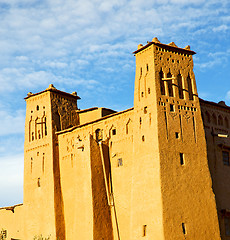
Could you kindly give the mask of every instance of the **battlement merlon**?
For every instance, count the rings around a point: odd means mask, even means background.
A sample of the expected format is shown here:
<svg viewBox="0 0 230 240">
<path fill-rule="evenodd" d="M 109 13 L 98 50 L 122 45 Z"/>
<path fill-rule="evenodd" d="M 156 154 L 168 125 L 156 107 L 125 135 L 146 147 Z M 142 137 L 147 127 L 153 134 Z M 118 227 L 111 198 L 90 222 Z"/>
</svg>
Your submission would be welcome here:
<svg viewBox="0 0 230 240">
<path fill-rule="evenodd" d="M 189 45 L 184 48 L 180 48 L 173 42 L 172 42 L 168 44 L 162 44 L 156 37 L 154 38 L 153 38 L 151 42 L 149 42 L 145 45 L 144 46 L 141 44 L 138 45 L 138 49 L 132 53 L 134 54 L 134 55 L 143 50 L 147 48 L 152 45 L 155 45 L 160 47 L 166 50 L 173 51 L 184 54 L 193 55 L 197 53 L 191 50 Z"/>
<path fill-rule="evenodd" d="M 43 91 L 33 94 L 34 93 L 30 92 L 26 95 L 28 96 L 24 98 L 26 100 L 30 98 L 31 97 L 36 96 L 43 93 L 50 91 L 51 92 L 57 93 L 64 96 L 76 99 L 76 100 L 81 99 L 78 95 L 77 97 L 77 92 L 73 92 L 72 94 L 61 91 L 57 89 L 52 85 L 54 84 L 50 84 L 48 88 Z"/>
</svg>

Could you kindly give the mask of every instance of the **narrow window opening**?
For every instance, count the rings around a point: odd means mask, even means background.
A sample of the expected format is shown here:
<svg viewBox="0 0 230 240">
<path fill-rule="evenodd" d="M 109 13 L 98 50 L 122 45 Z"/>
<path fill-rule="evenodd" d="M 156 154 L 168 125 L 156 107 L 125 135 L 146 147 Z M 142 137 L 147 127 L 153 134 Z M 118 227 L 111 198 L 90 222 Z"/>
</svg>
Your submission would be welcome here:
<svg viewBox="0 0 230 240">
<path fill-rule="evenodd" d="M 147 232 L 147 225 L 143 225 L 143 237 L 145 237 Z"/>
<path fill-rule="evenodd" d="M 41 133 L 39 129 L 38 132 L 38 138 L 41 139 Z"/>
<path fill-rule="evenodd" d="M 150 88 L 148 88 L 148 94 L 150 94 Z"/>
<path fill-rule="evenodd" d="M 228 165 L 230 165 L 229 160 L 229 152 L 227 151 L 222 151 L 222 157 L 224 165 L 230 166 Z"/>
<path fill-rule="evenodd" d="M 45 161 L 44 163 L 45 159 L 44 154 L 43 152 L 42 166 L 42 171 L 44 174 L 44 169 Z"/>
<path fill-rule="evenodd" d="M 175 132 L 175 135 L 178 140 L 179 137 L 179 132 Z"/>
<path fill-rule="evenodd" d="M 37 104 L 36 110 L 37 108 L 37 112 L 39 110 L 39 106 Z"/>
<path fill-rule="evenodd" d="M 46 117 L 44 119 L 44 126 L 45 132 L 45 136 L 47 136 L 47 130 Z"/>
<path fill-rule="evenodd" d="M 230 218 L 226 216 L 224 218 L 225 231 L 225 235 L 227 236 L 230 236 Z"/>
<path fill-rule="evenodd" d="M 184 162 L 184 154 L 182 153 L 180 153 L 180 164 L 182 165 L 186 164 Z"/>
<path fill-rule="evenodd" d="M 170 112 L 174 112 L 174 105 L 172 104 L 170 104 Z"/>
<path fill-rule="evenodd" d="M 159 72 L 159 78 L 160 84 L 161 94 L 164 95 L 165 95 L 165 88 L 163 78 L 164 78 L 164 74 L 162 70 Z"/>
<path fill-rule="evenodd" d="M 186 230 L 185 223 L 182 223 L 182 230 L 184 235 L 186 235 Z"/>
<path fill-rule="evenodd" d="M 142 91 L 141 96 L 144 97 L 144 92 L 143 93 Z"/>
<path fill-rule="evenodd" d="M 219 115 L 218 118 L 218 125 L 223 126 L 223 119 L 221 115 Z"/>
<path fill-rule="evenodd" d="M 140 75 L 142 75 L 142 68 L 140 68 Z"/>
<path fill-rule="evenodd" d="M 123 162 L 122 158 L 119 158 L 117 161 L 117 163 L 118 167 L 123 166 Z"/>
<path fill-rule="evenodd" d="M 168 92 L 170 97 L 173 97 L 173 93 L 172 80 L 172 74 L 169 72 L 167 75 L 168 81 L 167 79 L 168 87 Z"/>
<path fill-rule="evenodd" d="M 192 84 L 190 76 L 188 74 L 187 80 L 188 90 L 189 96 L 189 100 L 193 100 Z"/>
<path fill-rule="evenodd" d="M 103 137 L 102 130 L 101 129 L 97 129 L 95 132 L 96 136 L 96 140 L 98 141 L 102 141 Z"/>
<path fill-rule="evenodd" d="M 31 156 L 31 172 L 32 174 L 33 164 L 33 158 Z"/>
<path fill-rule="evenodd" d="M 149 67 L 147 63 L 146 66 L 146 70 L 149 71 Z"/>
<path fill-rule="evenodd" d="M 54 121 L 56 125 L 56 131 L 60 131 L 61 129 L 61 118 L 59 113 L 57 112 L 55 112 L 54 115 Z"/>
<path fill-rule="evenodd" d="M 112 131 L 112 135 L 116 135 L 116 129 L 113 129 Z"/>
<path fill-rule="evenodd" d="M 142 137 L 142 140 L 144 143 L 145 139 L 144 134 Z"/>
<path fill-rule="evenodd" d="M 37 156 L 39 156 L 39 152 L 37 152 Z"/>
<path fill-rule="evenodd" d="M 41 187 L 41 182 L 39 177 L 37 181 L 38 187 Z"/>
<path fill-rule="evenodd" d="M 228 120 L 227 117 L 225 117 L 224 124 L 227 129 L 229 126 Z"/>
<path fill-rule="evenodd" d="M 139 120 L 140 125 L 141 127 L 142 121 L 141 116 Z"/>
<path fill-rule="evenodd" d="M 178 84 L 178 88 L 179 98 L 182 99 L 184 98 L 183 93 L 182 78 L 181 74 L 178 74 L 177 77 Z"/>
<path fill-rule="evenodd" d="M 217 125 L 217 118 L 215 114 L 213 112 L 212 117 L 212 123 L 216 125 Z"/>
<path fill-rule="evenodd" d="M 144 107 L 144 114 L 147 114 L 147 107 L 148 106 Z"/>
</svg>

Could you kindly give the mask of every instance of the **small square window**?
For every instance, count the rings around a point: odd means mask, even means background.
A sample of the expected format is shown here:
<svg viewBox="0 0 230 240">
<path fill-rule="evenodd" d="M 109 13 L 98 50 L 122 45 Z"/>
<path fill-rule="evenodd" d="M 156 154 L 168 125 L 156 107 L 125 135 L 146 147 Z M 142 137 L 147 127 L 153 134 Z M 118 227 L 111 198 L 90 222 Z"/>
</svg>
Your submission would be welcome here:
<svg viewBox="0 0 230 240">
<path fill-rule="evenodd" d="M 170 104 L 170 111 L 173 112 L 174 110 L 174 105 L 172 104 Z"/>
<path fill-rule="evenodd" d="M 179 136 L 179 132 L 175 132 L 175 136 L 178 140 Z"/>
<path fill-rule="evenodd" d="M 122 158 L 120 158 L 116 161 L 118 161 L 117 164 L 118 162 L 118 167 L 123 166 L 123 162 Z"/>
<path fill-rule="evenodd" d="M 222 151 L 222 157 L 224 165 L 230 166 L 228 165 L 230 165 L 229 160 L 229 152 L 227 151 Z"/>
</svg>

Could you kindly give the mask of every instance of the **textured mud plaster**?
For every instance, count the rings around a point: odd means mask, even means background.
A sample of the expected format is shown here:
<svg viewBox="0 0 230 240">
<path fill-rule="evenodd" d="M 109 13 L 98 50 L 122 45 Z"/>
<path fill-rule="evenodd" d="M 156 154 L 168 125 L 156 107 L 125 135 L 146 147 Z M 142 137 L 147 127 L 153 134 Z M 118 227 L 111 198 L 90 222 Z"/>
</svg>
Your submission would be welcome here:
<svg viewBox="0 0 230 240">
<path fill-rule="evenodd" d="M 111 217 L 111 212 L 109 204 L 108 205 L 109 200 L 107 195 L 106 186 L 106 182 L 105 176 L 103 171 L 102 158 L 100 149 L 99 144 L 103 143 L 98 143 L 91 135 L 90 142 L 90 154 L 91 166 L 92 182 L 93 216 L 93 239 L 96 240 L 102 239 L 107 240 L 113 240 L 113 233 Z"/>
<path fill-rule="evenodd" d="M 230 178 L 229 169 L 230 141 L 229 134 L 230 108 L 222 102 L 218 104 L 205 101 L 198 98 L 194 73 L 192 55 L 196 53 L 191 51 L 189 47 L 179 48 L 174 43 L 162 44 L 156 37 L 144 46 L 140 44 L 134 53 L 136 58 L 136 68 L 134 98 L 134 107 L 120 112 L 98 107 L 79 110 L 76 103 L 79 98 L 76 93 L 69 94 L 56 89 L 53 85 L 41 92 L 33 94 L 29 93 L 25 99 L 27 104 L 26 110 L 24 156 L 24 204 L 0 209 L 0 227 L 7 231 L 7 240 L 13 239 L 30 240 L 36 235 L 51 236 L 51 240 L 126 240 L 180 240 L 184 239 L 193 240 L 228 240 L 230 231 Z"/>
</svg>

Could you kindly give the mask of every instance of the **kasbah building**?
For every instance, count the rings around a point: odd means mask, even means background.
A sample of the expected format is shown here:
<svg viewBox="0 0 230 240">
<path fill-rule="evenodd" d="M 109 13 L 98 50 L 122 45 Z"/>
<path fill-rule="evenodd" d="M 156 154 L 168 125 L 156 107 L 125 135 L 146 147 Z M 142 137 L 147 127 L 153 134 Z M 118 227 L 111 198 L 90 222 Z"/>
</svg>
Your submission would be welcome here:
<svg viewBox="0 0 230 240">
<path fill-rule="evenodd" d="M 31 240 L 41 234 L 45 238 L 64 240 L 208 240 L 230 240 L 230 146 L 229 133 L 230 109 L 223 101 L 216 103 L 203 100 L 198 97 L 193 69 L 193 56 L 195 52 L 191 51 L 189 46 L 182 48 L 177 47 L 173 42 L 167 45 L 155 38 L 144 46 L 140 44 L 134 54 L 136 58 L 136 72 L 134 98 L 134 107 L 121 112 L 96 107 L 83 110 L 78 109 L 77 102 L 80 98 L 75 92 L 71 94 L 57 90 L 52 84 L 45 90 L 36 94 L 29 93 L 25 99 L 27 104 L 25 124 L 24 167 L 24 203 L 0 209 L 0 227 L 3 239 L 12 240 Z"/>
</svg>

